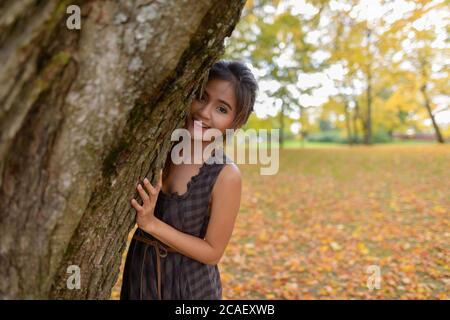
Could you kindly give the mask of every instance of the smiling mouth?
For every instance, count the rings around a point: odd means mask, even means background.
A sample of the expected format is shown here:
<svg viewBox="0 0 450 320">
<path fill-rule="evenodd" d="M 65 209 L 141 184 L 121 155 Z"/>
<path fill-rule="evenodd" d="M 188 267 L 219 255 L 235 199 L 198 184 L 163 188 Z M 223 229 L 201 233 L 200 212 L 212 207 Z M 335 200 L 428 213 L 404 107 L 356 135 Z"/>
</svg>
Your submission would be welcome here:
<svg viewBox="0 0 450 320">
<path fill-rule="evenodd" d="M 211 128 L 209 126 L 205 125 L 202 121 L 197 119 L 194 117 L 192 118 L 194 126 L 205 129 Z"/>
</svg>

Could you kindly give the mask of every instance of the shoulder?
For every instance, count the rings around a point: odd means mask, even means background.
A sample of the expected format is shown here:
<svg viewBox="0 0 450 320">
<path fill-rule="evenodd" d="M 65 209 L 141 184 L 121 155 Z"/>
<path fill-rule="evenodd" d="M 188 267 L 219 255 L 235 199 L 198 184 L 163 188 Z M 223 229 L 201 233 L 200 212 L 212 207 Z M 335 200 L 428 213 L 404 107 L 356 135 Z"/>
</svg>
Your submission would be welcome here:
<svg viewBox="0 0 450 320">
<path fill-rule="evenodd" d="M 225 164 L 220 173 L 218 177 L 218 179 L 224 180 L 228 183 L 234 183 L 241 182 L 241 173 L 238 167 L 235 163 L 229 163 Z"/>
<path fill-rule="evenodd" d="M 241 185 L 242 179 L 241 173 L 237 165 L 233 162 L 231 163 L 226 163 L 221 170 L 218 176 L 215 184 L 213 190 L 213 195 L 216 190 L 220 192 L 225 190 L 232 191 L 240 192 Z"/>
</svg>

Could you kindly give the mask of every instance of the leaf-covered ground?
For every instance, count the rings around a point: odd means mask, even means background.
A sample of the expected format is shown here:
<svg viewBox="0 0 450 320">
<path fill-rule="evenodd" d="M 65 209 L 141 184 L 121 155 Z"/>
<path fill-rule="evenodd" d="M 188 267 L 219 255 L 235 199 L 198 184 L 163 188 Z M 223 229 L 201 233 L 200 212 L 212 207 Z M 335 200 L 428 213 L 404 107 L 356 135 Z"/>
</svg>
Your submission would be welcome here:
<svg viewBox="0 0 450 320">
<path fill-rule="evenodd" d="M 261 176 L 256 165 L 239 165 L 243 176 L 243 189 L 241 209 L 232 238 L 220 263 L 224 299 L 450 299 L 450 148 L 446 146 L 388 146 L 349 147 L 318 149 L 297 149 L 283 150 L 280 155 L 280 170 L 276 176 Z M 368 289 L 368 283 L 373 284 L 374 274 L 372 265 L 380 271 L 380 288 Z M 112 293 L 113 300 L 119 298 L 120 278 Z"/>
</svg>

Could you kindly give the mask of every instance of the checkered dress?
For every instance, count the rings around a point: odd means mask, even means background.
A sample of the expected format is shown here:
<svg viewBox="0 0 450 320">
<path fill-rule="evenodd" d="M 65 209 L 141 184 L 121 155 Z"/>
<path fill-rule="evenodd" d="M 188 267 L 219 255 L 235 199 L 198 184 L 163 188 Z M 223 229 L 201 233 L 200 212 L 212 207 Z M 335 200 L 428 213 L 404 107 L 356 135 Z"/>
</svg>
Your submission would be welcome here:
<svg viewBox="0 0 450 320">
<path fill-rule="evenodd" d="M 209 201 L 214 184 L 222 168 L 228 163 L 232 162 L 222 150 L 216 158 L 221 157 L 223 163 L 210 163 L 213 157 L 204 162 L 197 175 L 193 176 L 187 186 L 187 191 L 183 194 L 173 193 L 167 194 L 160 191 L 155 209 L 155 216 L 182 232 L 204 239 L 209 220 Z M 219 270 L 217 265 L 207 265 L 176 252 L 169 252 L 165 257 L 161 256 L 160 260 L 161 278 L 161 298 L 174 300 L 185 299 L 197 299 L 218 300 L 222 299 L 222 288 Z M 156 255 L 155 247 L 133 238 L 130 244 L 125 264 L 120 298 L 123 300 L 128 299 L 147 299 L 154 300 L 158 299 L 157 288 Z M 135 234 L 154 240 L 158 239 L 138 228 Z"/>
</svg>

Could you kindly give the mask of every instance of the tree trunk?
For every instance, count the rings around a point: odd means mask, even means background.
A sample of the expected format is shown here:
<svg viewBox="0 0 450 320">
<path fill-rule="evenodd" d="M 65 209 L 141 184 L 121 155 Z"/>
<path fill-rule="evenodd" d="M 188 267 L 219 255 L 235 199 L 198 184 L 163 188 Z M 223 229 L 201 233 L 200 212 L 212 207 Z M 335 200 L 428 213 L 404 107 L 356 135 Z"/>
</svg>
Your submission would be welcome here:
<svg viewBox="0 0 450 320">
<path fill-rule="evenodd" d="M 223 53 L 223 39 L 230 35 L 239 18 L 245 1 L 202 0 L 176 1 L 56 1 L 19 0 L 0 3 L 0 182 L 0 299 L 48 299 L 107 299 L 116 280 L 128 234 L 135 222 L 135 214 L 130 205 L 130 199 L 137 196 L 134 186 L 146 176 L 154 182 L 155 172 L 162 167 L 171 144 L 170 137 L 173 130 L 183 125 L 193 94 L 209 68 Z M 70 15 L 65 10 L 72 4 L 81 7 L 81 29 L 69 30 L 65 22 Z M 67 285 L 69 265 L 79 266 L 81 273 L 81 288 L 70 290 Z"/>
<path fill-rule="evenodd" d="M 300 112 L 300 116 L 299 118 L 301 129 L 300 127 L 301 143 L 301 147 L 303 148 L 305 147 L 306 133 L 307 133 L 306 128 L 306 109 L 307 107 L 302 106 L 304 105 L 300 105 L 299 108 Z"/>
<path fill-rule="evenodd" d="M 280 127 L 280 131 L 279 142 L 280 148 L 283 148 L 284 146 L 284 101 L 281 106 L 281 108 L 279 117 Z"/>
<path fill-rule="evenodd" d="M 426 84 L 425 84 L 421 87 L 421 91 L 424 98 L 424 104 L 432 123 L 435 133 L 436 139 L 438 143 L 443 143 L 445 142 L 438 125 L 433 114 L 428 96 L 427 92 L 426 91 Z"/>
<path fill-rule="evenodd" d="M 366 92 L 367 110 L 367 114 L 365 120 L 364 143 L 368 145 L 372 145 L 372 60 L 370 52 L 371 48 L 371 41 L 372 41 L 371 37 L 372 33 L 371 29 L 367 29 L 367 44 L 368 60 L 366 64 L 367 70 L 367 88 Z"/>
<path fill-rule="evenodd" d="M 354 140 L 356 144 L 358 144 L 360 140 L 359 136 L 358 123 L 358 119 L 362 125 L 363 129 L 364 127 L 364 123 L 361 116 L 360 111 L 359 105 L 358 101 L 355 101 L 355 109 L 353 117 L 353 124 Z"/>
<path fill-rule="evenodd" d="M 350 121 L 350 117 L 349 106 L 348 101 L 345 101 L 344 104 L 345 122 L 347 135 L 348 143 L 349 145 L 353 145 L 353 135 L 351 130 Z"/>
<path fill-rule="evenodd" d="M 365 140 L 365 144 L 370 145 L 372 144 L 372 106 L 371 79 L 371 75 L 369 71 L 368 77 L 367 81 L 368 79 L 367 96 L 367 113 L 365 121 L 365 134 L 364 136 Z"/>
</svg>

